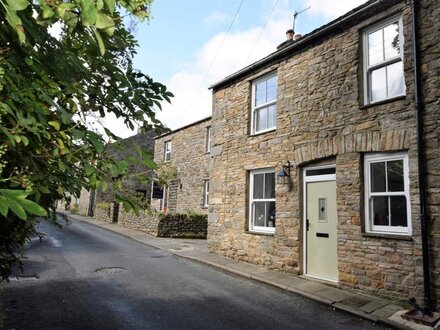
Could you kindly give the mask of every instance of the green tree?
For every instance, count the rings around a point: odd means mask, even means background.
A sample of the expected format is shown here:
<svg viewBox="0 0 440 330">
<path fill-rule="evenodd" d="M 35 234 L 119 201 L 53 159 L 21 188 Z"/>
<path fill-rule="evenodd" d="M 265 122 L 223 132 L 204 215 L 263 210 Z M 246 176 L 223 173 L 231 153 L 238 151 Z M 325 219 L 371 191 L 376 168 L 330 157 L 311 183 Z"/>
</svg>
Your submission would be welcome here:
<svg viewBox="0 0 440 330">
<path fill-rule="evenodd" d="M 127 16 L 141 20 L 149 19 L 150 0 L 0 0 L 0 241 L 0 275 L 4 278 L 10 273 L 11 265 L 19 261 L 20 250 L 27 238 L 35 234 L 36 217 L 41 216 L 55 220 L 54 202 L 68 194 L 78 195 L 82 187 L 89 189 L 106 188 L 106 182 L 117 182 L 127 171 L 127 161 L 110 159 L 104 146 L 109 138 L 112 142 L 120 140 L 115 134 L 106 128 L 100 133 L 89 124 L 91 118 L 102 118 L 109 114 L 113 114 L 133 130 L 138 124 L 143 129 L 152 129 L 162 125 L 155 117 L 155 109 L 160 109 L 162 101 L 170 101 L 171 94 L 165 86 L 133 68 L 132 61 L 137 45 L 136 41 L 124 22 Z M 48 33 L 48 29 L 55 24 L 61 26 L 62 31 L 57 39 Z M 129 200 L 122 200 L 126 205 L 134 207 Z M 152 159 L 146 159 L 145 163 L 152 164 Z"/>
</svg>

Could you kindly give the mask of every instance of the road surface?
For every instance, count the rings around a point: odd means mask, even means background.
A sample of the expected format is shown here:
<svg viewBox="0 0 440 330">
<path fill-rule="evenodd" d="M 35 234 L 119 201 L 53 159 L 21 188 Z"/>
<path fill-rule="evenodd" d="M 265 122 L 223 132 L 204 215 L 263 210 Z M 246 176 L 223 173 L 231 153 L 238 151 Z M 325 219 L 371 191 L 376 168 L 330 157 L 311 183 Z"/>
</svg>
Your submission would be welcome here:
<svg viewBox="0 0 440 330">
<path fill-rule="evenodd" d="M 370 322 L 289 293 L 240 277 L 222 272 L 208 266 L 178 257 L 166 251 L 153 248 L 114 233 L 77 221 L 73 221 L 61 228 L 42 222 L 38 229 L 47 235 L 41 243 L 37 238 L 28 245 L 26 254 L 25 271 L 18 280 L 1 285 L 3 306 L 5 317 L 5 329 L 339 329 L 381 329 Z"/>
</svg>

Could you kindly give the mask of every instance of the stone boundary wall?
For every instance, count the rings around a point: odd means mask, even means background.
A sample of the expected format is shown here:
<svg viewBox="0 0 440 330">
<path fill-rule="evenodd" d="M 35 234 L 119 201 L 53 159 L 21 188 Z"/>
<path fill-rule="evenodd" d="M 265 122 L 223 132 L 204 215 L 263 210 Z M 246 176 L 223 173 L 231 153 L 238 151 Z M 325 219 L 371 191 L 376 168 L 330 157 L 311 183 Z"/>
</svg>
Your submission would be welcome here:
<svg viewBox="0 0 440 330">
<path fill-rule="evenodd" d="M 158 213 L 153 213 L 141 212 L 138 216 L 131 212 L 126 212 L 121 209 L 119 216 L 119 224 L 124 227 L 140 231 L 158 237 L 207 238 L 207 215 L 169 214 L 165 215 Z"/>
<path fill-rule="evenodd" d="M 170 237 L 195 238 L 207 238 L 207 215 L 200 215 L 172 214 L 168 214 L 163 217 L 159 223 L 158 232 L 158 237 Z"/>
<path fill-rule="evenodd" d="M 112 216 L 113 204 L 109 203 L 108 202 L 108 206 L 102 207 L 104 206 L 96 206 L 94 212 L 94 218 L 101 221 L 109 222 L 109 223 L 113 222 L 112 220 Z"/>
<path fill-rule="evenodd" d="M 125 212 L 122 208 L 119 213 L 119 219 L 118 223 L 122 226 L 131 229 L 143 232 L 154 236 L 158 236 L 158 228 L 160 220 L 160 214 L 156 214 L 150 213 L 150 214 L 140 211 L 139 216 L 132 212 Z"/>
</svg>

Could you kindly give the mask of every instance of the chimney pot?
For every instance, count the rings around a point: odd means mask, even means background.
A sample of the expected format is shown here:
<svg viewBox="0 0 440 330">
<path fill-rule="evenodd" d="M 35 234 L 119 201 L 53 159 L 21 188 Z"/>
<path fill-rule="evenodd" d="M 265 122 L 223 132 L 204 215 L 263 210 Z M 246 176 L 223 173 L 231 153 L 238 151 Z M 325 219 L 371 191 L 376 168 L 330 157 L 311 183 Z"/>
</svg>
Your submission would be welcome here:
<svg viewBox="0 0 440 330">
<path fill-rule="evenodd" d="M 290 29 L 286 31 L 286 34 L 287 40 L 293 40 L 294 36 L 293 34 L 293 30 L 291 29 Z"/>
<path fill-rule="evenodd" d="M 296 34 L 293 36 L 293 40 L 296 41 L 300 40 L 302 37 L 302 35 L 300 34 Z"/>
</svg>

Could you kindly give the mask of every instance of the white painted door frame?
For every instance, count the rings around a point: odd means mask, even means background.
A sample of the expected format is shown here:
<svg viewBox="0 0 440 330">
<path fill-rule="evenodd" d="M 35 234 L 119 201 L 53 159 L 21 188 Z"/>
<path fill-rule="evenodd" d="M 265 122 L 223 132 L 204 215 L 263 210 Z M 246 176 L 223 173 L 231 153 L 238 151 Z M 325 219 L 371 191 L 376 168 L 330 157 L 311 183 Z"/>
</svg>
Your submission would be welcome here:
<svg viewBox="0 0 440 330">
<path fill-rule="evenodd" d="M 307 241 L 307 186 L 308 183 L 316 182 L 336 181 L 336 164 L 330 164 L 328 165 L 316 166 L 312 166 L 303 168 L 303 252 L 303 265 L 304 275 L 324 280 L 327 281 L 336 282 L 338 281 L 331 280 L 324 278 L 313 276 L 307 274 L 307 260 L 308 256 Z M 333 174 L 311 175 L 307 177 L 307 171 L 314 170 L 323 170 L 326 169 L 333 169 L 335 170 Z"/>
</svg>

